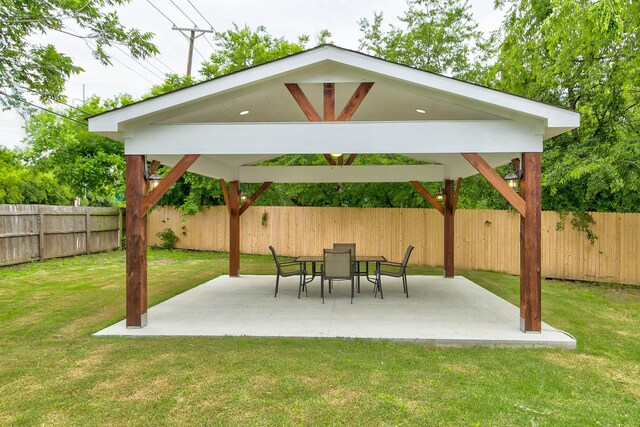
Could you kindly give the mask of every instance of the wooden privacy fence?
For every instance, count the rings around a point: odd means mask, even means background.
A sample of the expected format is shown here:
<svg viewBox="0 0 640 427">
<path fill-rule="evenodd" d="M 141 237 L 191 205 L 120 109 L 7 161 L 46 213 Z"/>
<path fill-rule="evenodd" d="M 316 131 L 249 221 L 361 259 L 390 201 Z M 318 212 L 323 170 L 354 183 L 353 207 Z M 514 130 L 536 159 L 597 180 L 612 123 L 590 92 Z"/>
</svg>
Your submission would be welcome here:
<svg viewBox="0 0 640 427">
<path fill-rule="evenodd" d="M 117 208 L 29 205 L 0 205 L 0 265 L 16 264 L 36 260 L 112 250 L 120 247 L 122 231 L 122 211 Z"/>
<path fill-rule="evenodd" d="M 268 254 L 268 246 L 273 245 L 282 255 L 321 254 L 323 248 L 331 247 L 334 242 L 355 242 L 358 246 L 358 253 L 365 255 L 381 254 L 394 261 L 400 261 L 409 243 L 416 247 L 411 259 L 412 264 L 439 266 L 443 264 L 443 216 L 434 209 L 279 207 L 253 206 L 241 218 L 241 249 L 243 253 Z M 557 212 L 542 212 L 542 273 L 544 277 L 640 284 L 640 268 L 638 260 L 640 251 L 640 214 L 593 213 L 596 224 L 592 228 L 598 238 L 592 246 L 583 233 L 572 229 L 569 224 L 562 230 L 555 229 L 561 218 Z M 519 215 L 508 211 L 476 210 L 457 210 L 455 216 L 455 266 L 460 269 L 483 269 L 519 274 Z M 228 231 L 229 218 L 226 207 L 210 207 L 195 215 L 186 217 L 183 223 L 180 211 L 170 207 L 159 207 L 150 212 L 148 233 L 150 246 L 161 243 L 155 234 L 166 228 L 172 229 L 180 239 L 176 247 L 200 250 L 228 251 L 229 238 Z"/>
</svg>

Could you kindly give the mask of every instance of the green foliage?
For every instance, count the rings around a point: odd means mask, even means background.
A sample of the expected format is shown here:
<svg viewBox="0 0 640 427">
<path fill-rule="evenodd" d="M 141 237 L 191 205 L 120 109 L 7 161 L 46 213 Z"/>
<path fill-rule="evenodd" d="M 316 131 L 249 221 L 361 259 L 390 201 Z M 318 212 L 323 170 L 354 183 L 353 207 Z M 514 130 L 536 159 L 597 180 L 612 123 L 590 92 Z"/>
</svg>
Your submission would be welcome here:
<svg viewBox="0 0 640 427">
<path fill-rule="evenodd" d="M 72 197 L 69 190 L 64 186 L 59 184 L 50 173 L 42 171 L 35 171 L 23 163 L 20 159 L 20 152 L 12 151 L 4 147 L 0 147 L 0 203 L 5 204 L 52 204 L 65 205 L 71 203 Z"/>
<path fill-rule="evenodd" d="M 297 42 L 292 42 L 282 38 L 276 38 L 269 34 L 264 26 L 259 26 L 254 32 L 247 26 L 240 28 L 234 23 L 234 28 L 223 32 L 216 32 L 214 37 L 217 48 L 208 61 L 203 62 L 200 72 L 204 78 L 209 79 L 268 62 L 304 50 L 310 36 L 304 35 L 299 36 Z M 323 30 L 319 36 L 323 42 L 331 35 L 327 30 Z"/>
<path fill-rule="evenodd" d="M 152 33 L 143 33 L 136 29 L 127 28 L 121 24 L 116 13 L 109 9 L 115 6 L 127 4 L 130 0 L 21 0 L 19 1 L 3 1 L 0 5 L 0 69 L 0 106 L 7 108 L 23 108 L 25 91 L 37 95 L 42 102 L 61 99 L 65 83 L 70 76 L 80 73 L 83 69 L 74 63 L 73 59 L 52 44 L 42 44 L 35 42 L 33 36 L 55 32 L 85 40 L 95 58 L 104 65 L 110 65 L 110 58 L 104 48 L 110 45 L 117 44 L 124 45 L 134 58 L 143 58 L 159 52 L 151 42 Z"/>
<path fill-rule="evenodd" d="M 440 74 L 444 74 L 470 81 L 482 81 L 487 60 L 492 52 L 493 38 L 485 39 L 472 15 L 471 8 L 467 0 L 408 0 L 408 8 L 400 19 L 405 28 L 391 26 L 386 32 L 383 28 L 383 13 L 375 13 L 371 22 L 365 18 L 360 20 L 359 25 L 363 36 L 360 40 L 360 49 L 370 54 L 389 60 Z"/>
<path fill-rule="evenodd" d="M 574 109 L 581 113 L 581 125 L 579 129 L 546 141 L 543 157 L 543 209 L 562 211 L 640 211 L 640 141 L 638 123 L 640 116 L 640 92 L 638 88 L 638 69 L 640 65 L 640 8 L 637 3 L 626 0 L 616 0 L 595 2 L 580 0 L 557 0 L 523 1 L 501 1 L 500 5 L 509 7 L 503 31 L 503 41 L 494 71 L 495 84 L 501 89 L 538 100 Z"/>
<path fill-rule="evenodd" d="M 91 133 L 84 124 L 70 121 L 46 112 L 41 112 L 31 117 L 25 128 L 27 147 L 25 151 L 25 157 L 35 170 L 49 172 L 61 183 L 69 187 L 74 196 L 83 198 L 85 203 L 95 206 L 115 204 L 114 195 L 116 191 L 123 191 L 125 176 L 124 149 L 122 143 Z M 68 108 L 63 114 L 81 121 L 88 116 L 131 103 L 133 99 L 126 94 L 119 97 L 103 101 L 96 97 L 91 98 L 78 109 Z"/>
<path fill-rule="evenodd" d="M 179 241 L 179 238 L 171 228 L 167 228 L 155 234 L 158 238 L 163 242 L 160 244 L 160 248 L 165 249 L 173 249 L 177 241 Z"/>
</svg>

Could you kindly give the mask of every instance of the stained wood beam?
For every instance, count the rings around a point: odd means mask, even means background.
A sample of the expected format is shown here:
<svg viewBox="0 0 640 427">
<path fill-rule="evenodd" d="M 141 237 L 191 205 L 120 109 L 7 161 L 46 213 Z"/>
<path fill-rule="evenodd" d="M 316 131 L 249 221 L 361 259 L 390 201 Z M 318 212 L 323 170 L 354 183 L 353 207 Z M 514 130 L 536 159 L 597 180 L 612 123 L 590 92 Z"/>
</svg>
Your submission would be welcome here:
<svg viewBox="0 0 640 427">
<path fill-rule="evenodd" d="M 147 218 L 142 209 L 142 204 L 146 190 L 146 183 L 144 178 L 145 162 L 144 155 L 125 155 L 126 167 L 126 281 L 126 328 L 141 328 L 147 325 L 147 249 L 146 245 L 147 233 Z"/>
<path fill-rule="evenodd" d="M 357 156 L 357 154 L 350 154 L 350 155 L 347 160 L 345 164 L 346 165 L 351 165 L 354 161 Z"/>
<path fill-rule="evenodd" d="M 272 183 L 273 182 L 264 182 L 245 202 L 240 208 L 239 213 L 239 215 L 242 215 L 257 199 Z"/>
<path fill-rule="evenodd" d="M 453 205 L 454 213 L 457 208 L 457 205 L 460 191 L 462 182 L 462 177 L 459 177 L 457 181 L 455 192 L 454 201 Z"/>
<path fill-rule="evenodd" d="M 521 190 L 525 202 L 526 216 L 520 217 L 520 308 L 521 328 L 522 332 L 532 332 L 537 333 L 541 332 L 541 153 L 522 153 L 522 164 L 523 174 L 521 184 Z"/>
<path fill-rule="evenodd" d="M 349 100 L 336 119 L 338 121 L 349 121 L 360 105 L 374 84 L 373 82 L 365 82 L 360 84 Z"/>
<path fill-rule="evenodd" d="M 231 210 L 229 224 L 229 275 L 236 278 L 239 274 L 240 256 L 240 228 L 239 185 L 238 181 L 231 181 L 229 187 L 229 198 Z"/>
<path fill-rule="evenodd" d="M 324 154 L 324 156 L 327 161 L 330 165 L 335 165 L 335 162 L 333 158 L 330 154 Z"/>
<path fill-rule="evenodd" d="M 338 157 L 338 165 L 342 166 L 344 163 L 344 155 L 342 155 Z"/>
<path fill-rule="evenodd" d="M 231 208 L 229 200 L 229 196 L 224 178 L 219 180 L 220 183 L 223 196 L 229 215 L 231 215 Z"/>
<path fill-rule="evenodd" d="M 298 84 L 292 83 L 285 83 L 286 88 L 288 89 L 290 93 L 309 121 L 323 121 L 319 115 Z"/>
<path fill-rule="evenodd" d="M 161 162 L 157 160 L 153 160 L 151 163 L 151 164 L 148 171 L 149 175 L 153 175 L 158 169 L 161 163 Z"/>
<path fill-rule="evenodd" d="M 169 189 L 188 169 L 199 157 L 201 155 L 185 155 L 169 172 L 159 183 L 157 187 L 147 194 L 142 201 L 141 211 L 144 216 L 160 199 Z"/>
<path fill-rule="evenodd" d="M 444 253 L 444 278 L 454 278 L 454 258 L 455 238 L 454 213 L 455 209 L 454 204 L 455 200 L 454 191 L 454 181 L 446 179 L 445 182 L 445 190 L 444 225 L 444 237 L 443 241 Z"/>
<path fill-rule="evenodd" d="M 444 208 L 431 193 L 418 182 L 416 181 L 409 181 L 423 196 L 430 204 L 442 214 L 444 215 Z"/>
<path fill-rule="evenodd" d="M 478 154 L 474 153 L 462 153 L 462 155 L 480 174 L 484 176 L 487 181 L 504 197 L 511 206 L 519 212 L 522 217 L 526 217 L 525 205 L 525 201 L 516 191 L 512 189 L 496 171 Z"/>
<path fill-rule="evenodd" d="M 335 83 L 324 83 L 323 88 L 323 121 L 335 121 Z"/>
</svg>

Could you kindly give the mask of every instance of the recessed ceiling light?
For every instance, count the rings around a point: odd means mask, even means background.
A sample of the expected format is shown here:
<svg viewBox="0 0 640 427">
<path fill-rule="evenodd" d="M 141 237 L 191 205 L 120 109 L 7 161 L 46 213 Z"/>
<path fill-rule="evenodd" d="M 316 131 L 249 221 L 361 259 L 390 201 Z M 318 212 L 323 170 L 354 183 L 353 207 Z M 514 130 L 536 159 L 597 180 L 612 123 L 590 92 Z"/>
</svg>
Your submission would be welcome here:
<svg viewBox="0 0 640 427">
<path fill-rule="evenodd" d="M 417 108 L 415 111 L 418 113 L 422 114 L 426 114 L 426 110 Z"/>
<path fill-rule="evenodd" d="M 239 114 L 243 116 L 248 114 L 251 112 L 248 110 L 243 110 L 245 111 L 241 111 Z"/>
</svg>

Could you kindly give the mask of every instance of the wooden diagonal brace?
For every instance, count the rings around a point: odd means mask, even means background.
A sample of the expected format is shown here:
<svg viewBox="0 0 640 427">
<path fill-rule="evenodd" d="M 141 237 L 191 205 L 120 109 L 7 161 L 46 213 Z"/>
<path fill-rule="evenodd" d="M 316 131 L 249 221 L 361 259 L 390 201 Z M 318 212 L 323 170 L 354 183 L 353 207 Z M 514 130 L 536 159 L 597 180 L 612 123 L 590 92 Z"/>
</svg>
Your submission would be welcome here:
<svg viewBox="0 0 640 427">
<path fill-rule="evenodd" d="M 323 121 L 319 115 L 298 84 L 292 83 L 285 83 L 286 87 L 289 91 L 298 105 L 309 121 Z"/>
<path fill-rule="evenodd" d="M 222 178 L 218 180 L 220 183 L 223 196 L 229 215 L 231 215 L 231 208 L 229 200 L 229 196 L 226 185 L 225 181 Z"/>
<path fill-rule="evenodd" d="M 239 215 L 242 215 L 255 201 L 272 183 L 273 182 L 264 182 L 251 196 L 246 199 L 245 203 L 241 206 L 239 211 Z"/>
<path fill-rule="evenodd" d="M 457 205 L 460 191 L 462 182 L 462 177 L 459 177 L 457 181 L 455 192 L 453 207 L 454 207 L 454 214 L 457 207 Z"/>
<path fill-rule="evenodd" d="M 354 161 L 357 155 L 358 154 L 350 154 L 350 155 L 345 163 L 345 165 L 351 165 Z"/>
<path fill-rule="evenodd" d="M 504 197 L 511 206 L 519 212 L 522 217 L 526 217 L 525 206 L 525 202 L 523 198 L 505 182 L 503 178 L 478 154 L 474 153 L 462 153 L 462 155 L 480 174 L 484 176 L 487 181 Z"/>
<path fill-rule="evenodd" d="M 157 187 L 147 194 L 142 201 L 141 208 L 142 215 L 146 215 L 149 210 L 154 206 L 169 189 L 187 170 L 199 157 L 201 155 L 185 155 L 169 172 L 159 183 Z"/>
<path fill-rule="evenodd" d="M 360 84 L 336 119 L 338 121 L 349 121 L 360 105 L 374 84 L 373 82 L 366 82 Z"/>
<path fill-rule="evenodd" d="M 409 181 L 425 198 L 429 203 L 443 215 L 444 215 L 444 208 L 431 193 L 418 182 L 416 181 Z"/>
<path fill-rule="evenodd" d="M 151 164 L 148 171 L 149 176 L 154 175 L 157 170 L 161 163 L 161 162 L 157 160 L 153 160 L 151 163 Z"/>
</svg>

